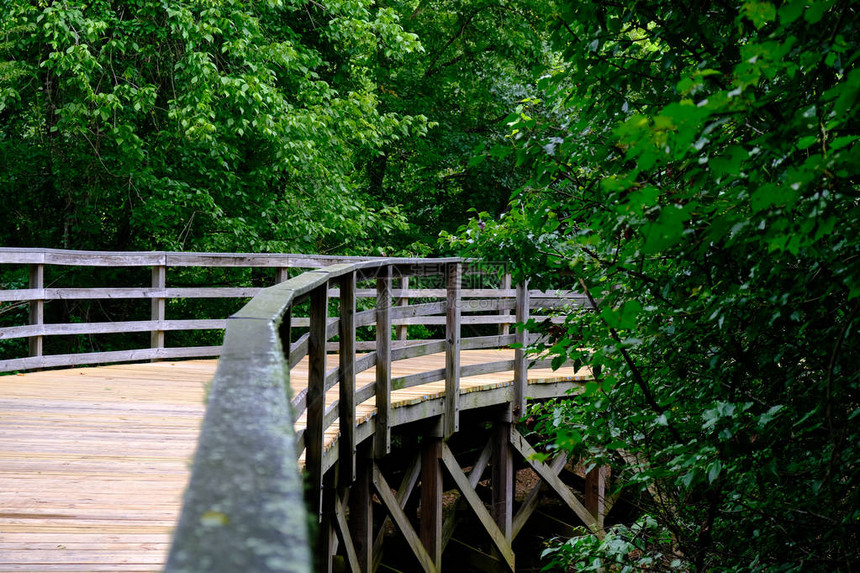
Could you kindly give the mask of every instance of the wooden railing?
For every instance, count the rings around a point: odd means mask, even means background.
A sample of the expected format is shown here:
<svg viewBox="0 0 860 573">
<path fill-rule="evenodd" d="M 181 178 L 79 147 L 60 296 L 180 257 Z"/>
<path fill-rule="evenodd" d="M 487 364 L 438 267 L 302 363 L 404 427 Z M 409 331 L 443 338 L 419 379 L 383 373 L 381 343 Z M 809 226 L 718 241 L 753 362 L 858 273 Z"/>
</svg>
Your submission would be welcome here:
<svg viewBox="0 0 860 573">
<path fill-rule="evenodd" d="M 460 378 L 485 373 L 514 370 L 513 410 L 522 413 L 527 391 L 527 360 L 523 349 L 517 349 L 514 359 L 467 366 L 460 365 L 460 350 L 506 347 L 527 341 L 527 331 L 498 334 L 499 326 L 528 320 L 530 310 L 583 304 L 580 297 L 567 293 L 531 292 L 521 285 L 511 290 L 502 281 L 493 288 L 462 288 L 464 262 L 459 259 L 379 259 L 333 265 L 301 275 L 264 290 L 228 321 L 222 355 L 213 384 L 191 479 L 166 571 L 182 571 L 311 571 L 305 508 L 320 517 L 325 473 L 336 463 L 339 484 L 350 484 L 355 478 L 357 444 L 371 438 L 375 457 L 382 457 L 391 449 L 391 391 L 441 380 L 445 380 L 443 433 L 446 437 L 459 429 Z M 401 359 L 446 352 L 444 368 L 392 378 L 392 365 Z M 444 338 L 416 341 L 392 340 L 393 326 L 415 324 L 444 326 Z M 308 357 L 308 388 L 288 401 L 290 369 Z M 372 422 L 356 424 L 356 405 L 371 400 L 376 404 Z M 325 430 L 337 421 L 340 430 L 336 448 L 325 452 Z M 297 460 L 303 451 L 308 492 L 303 503 Z M 497 332 L 463 337 L 464 325 L 488 325 Z M 375 367 L 375 381 L 356 389 L 356 374 Z M 375 340 L 361 342 L 356 337 L 356 328 L 369 326 L 375 328 Z M 410 288 L 430 278 L 439 277 L 437 288 Z M 306 427 L 295 437 L 292 425 L 304 413 Z M 303 304 L 308 306 L 308 321 L 293 317 Z M 326 391 L 338 388 L 338 400 L 326 404 Z M 329 366 L 327 350 L 337 350 L 337 364 Z M 330 316 L 330 298 L 337 298 L 337 316 Z M 421 303 L 405 305 L 401 301 L 421 297 Z M 395 281 L 403 285 L 408 281 L 409 288 L 394 289 Z M 201 561 L 214 566 L 202 569 Z"/>
<path fill-rule="evenodd" d="M 165 332 L 223 330 L 227 324 L 225 317 L 180 319 L 167 316 L 167 302 L 181 299 L 247 299 L 256 295 L 263 288 L 244 285 L 179 287 L 171 286 L 170 276 L 174 272 L 191 269 L 237 268 L 272 269 L 272 283 L 286 280 L 291 269 L 310 269 L 363 258 L 282 254 L 187 253 L 159 252 L 101 252 L 42 249 L 0 248 L 0 269 L 25 269 L 30 281 L 26 288 L 9 289 L 5 284 L 0 291 L 0 305 L 6 310 L 15 305 L 26 306 L 29 310 L 27 322 L 0 328 L 0 340 L 27 339 L 29 351 L 26 355 L 0 359 L 0 372 L 42 368 L 143 360 L 211 357 L 220 355 L 221 346 L 170 347 L 165 344 Z M 148 306 L 147 320 L 91 321 L 68 322 L 70 317 L 64 316 L 65 322 L 46 322 L 46 307 L 69 301 L 88 301 L 103 302 L 135 299 Z M 150 333 L 148 345 L 131 349 L 51 354 L 44 352 L 47 337 L 141 333 Z M 46 270 L 74 271 L 79 275 L 99 269 L 132 269 L 151 268 L 151 282 L 130 286 L 107 284 L 91 287 L 69 287 L 63 277 L 46 283 Z"/>
</svg>

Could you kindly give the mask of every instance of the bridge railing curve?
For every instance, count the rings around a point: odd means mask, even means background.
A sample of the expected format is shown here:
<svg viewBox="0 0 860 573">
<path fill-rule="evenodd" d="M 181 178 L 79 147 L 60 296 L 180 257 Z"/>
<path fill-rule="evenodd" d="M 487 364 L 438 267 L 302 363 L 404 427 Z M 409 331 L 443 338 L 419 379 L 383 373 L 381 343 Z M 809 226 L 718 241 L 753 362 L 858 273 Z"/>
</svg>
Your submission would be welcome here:
<svg viewBox="0 0 860 573">
<path fill-rule="evenodd" d="M 199 571 L 203 560 L 216 565 L 210 571 L 233 570 L 239 566 L 254 571 L 306 571 L 311 557 L 296 548 L 307 548 L 305 509 L 318 518 L 322 515 L 324 475 L 336 459 L 339 481 L 348 484 L 355 478 L 357 435 L 356 405 L 371 399 L 376 405 L 372 423 L 374 456 L 384 455 L 390 448 L 392 390 L 445 380 L 443 434 L 457 432 L 461 378 L 477 374 L 514 370 L 513 408 L 522 408 L 526 394 L 526 355 L 518 348 L 513 359 L 466 366 L 460 364 L 460 350 L 504 347 L 527 342 L 527 332 L 462 337 L 463 323 L 505 325 L 528 320 L 531 307 L 547 308 L 582 304 L 582 299 L 569 293 L 530 292 L 522 285 L 515 288 L 462 289 L 464 260 L 452 259 L 380 259 L 338 264 L 306 273 L 264 290 L 228 321 L 221 359 L 214 380 L 192 476 L 166 571 Z M 444 325 L 444 338 L 419 341 L 392 340 L 393 322 Z M 392 378 L 392 364 L 399 360 L 446 352 L 444 368 Z M 290 369 L 307 359 L 308 387 L 288 401 Z M 394 284 L 431 276 L 440 277 L 441 288 L 395 289 Z M 326 430 L 336 421 L 339 426 L 336 452 L 325 456 Z M 296 460 L 303 453 L 308 492 L 302 501 Z M 374 382 L 356 389 L 356 374 L 375 367 Z M 356 328 L 375 327 L 375 341 L 357 341 Z M 402 306 L 399 300 L 419 296 L 434 301 Z M 293 436 L 293 422 L 305 415 L 304 430 Z M 357 311 L 358 299 L 373 299 L 372 308 Z M 303 303 L 309 307 L 307 319 L 292 316 Z M 337 387 L 338 399 L 326 403 L 326 394 Z M 337 350 L 337 364 L 329 368 L 330 350 Z"/>
</svg>

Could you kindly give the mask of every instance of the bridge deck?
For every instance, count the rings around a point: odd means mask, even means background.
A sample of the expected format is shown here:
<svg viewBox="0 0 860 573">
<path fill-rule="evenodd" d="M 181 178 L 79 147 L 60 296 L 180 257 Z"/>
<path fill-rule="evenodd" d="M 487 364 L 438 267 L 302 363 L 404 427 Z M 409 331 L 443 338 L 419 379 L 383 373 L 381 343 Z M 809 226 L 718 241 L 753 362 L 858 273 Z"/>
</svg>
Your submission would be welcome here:
<svg viewBox="0 0 860 573">
<path fill-rule="evenodd" d="M 166 362 L 40 372 L 0 377 L 0 572 L 13 571 L 47 572 L 156 571 L 162 567 L 178 512 L 204 410 L 205 387 L 215 371 L 216 360 Z M 444 366 L 444 353 L 393 363 L 395 377 Z M 444 381 L 394 392 L 392 402 L 409 403 L 434 398 L 444 391 Z M 510 382 L 510 371 L 462 379 L 461 392 L 488 390 Z M 462 351 L 463 365 L 512 358 L 513 351 L 505 350 Z M 530 370 L 530 380 L 573 377 L 572 368 L 563 371 Z M 300 363 L 293 371 L 293 389 L 301 389 L 306 382 L 306 368 Z M 371 402 L 359 407 L 359 420 L 368 417 L 373 410 Z M 357 386 L 361 387 L 373 378 L 372 370 L 359 375 Z M 326 441 L 333 440 L 336 430 L 330 430 Z"/>
</svg>

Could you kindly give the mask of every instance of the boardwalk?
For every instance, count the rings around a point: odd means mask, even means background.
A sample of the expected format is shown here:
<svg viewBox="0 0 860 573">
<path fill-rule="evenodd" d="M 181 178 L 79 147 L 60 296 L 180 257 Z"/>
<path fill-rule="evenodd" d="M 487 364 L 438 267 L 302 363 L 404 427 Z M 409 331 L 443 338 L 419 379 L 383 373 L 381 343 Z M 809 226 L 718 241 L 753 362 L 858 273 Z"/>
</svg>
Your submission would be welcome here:
<svg viewBox="0 0 860 573">
<path fill-rule="evenodd" d="M 40 372 L 0 377 L 0 571 L 49 572 L 158 571 L 165 561 L 171 531 L 177 518 L 202 415 L 206 384 L 214 372 L 216 360 L 185 362 L 166 362 Z M 444 394 L 443 382 L 392 392 L 392 403 L 411 404 Z M 512 377 L 510 371 L 462 379 L 461 393 L 492 389 L 508 384 Z M 403 375 L 444 366 L 444 353 L 397 362 L 393 375 Z M 463 365 L 511 358 L 514 352 L 509 350 L 463 351 Z M 574 378 L 571 368 L 560 371 L 530 370 L 530 381 Z M 293 387 L 298 390 L 307 383 L 307 366 L 303 361 L 292 372 Z M 366 419 L 373 411 L 370 401 L 358 409 L 358 420 Z M 357 387 L 366 384 L 374 375 L 369 371 L 358 376 Z M 337 432 L 335 428 L 328 430 L 327 441 L 333 440 Z"/>
</svg>

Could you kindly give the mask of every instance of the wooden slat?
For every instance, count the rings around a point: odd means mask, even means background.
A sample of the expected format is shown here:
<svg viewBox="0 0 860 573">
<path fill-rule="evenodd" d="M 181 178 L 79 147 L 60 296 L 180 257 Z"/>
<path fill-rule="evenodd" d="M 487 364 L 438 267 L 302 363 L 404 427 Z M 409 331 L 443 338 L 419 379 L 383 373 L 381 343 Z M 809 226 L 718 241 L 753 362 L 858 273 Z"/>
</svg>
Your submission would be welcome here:
<svg viewBox="0 0 860 573">
<path fill-rule="evenodd" d="M 44 300 L 36 300 L 29 303 L 29 323 L 37 328 L 41 327 L 44 321 Z M 29 266 L 29 285 L 31 290 L 40 290 L 44 288 L 44 265 L 40 264 L 33 264 Z M 42 335 L 38 334 L 30 338 L 29 343 L 29 357 L 40 356 L 43 354 L 43 342 Z"/>
<path fill-rule="evenodd" d="M 169 331 L 194 330 L 210 330 L 225 329 L 227 319 L 197 319 L 193 320 L 134 321 L 112 322 L 78 323 L 62 323 L 36 324 L 25 326 L 4 328 L 0 333 L 0 339 L 10 339 L 37 336 L 105 334 L 132 332 L 146 332 L 154 330 Z"/>
</svg>

